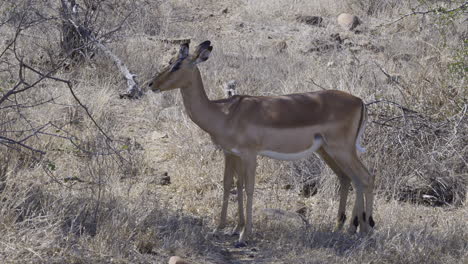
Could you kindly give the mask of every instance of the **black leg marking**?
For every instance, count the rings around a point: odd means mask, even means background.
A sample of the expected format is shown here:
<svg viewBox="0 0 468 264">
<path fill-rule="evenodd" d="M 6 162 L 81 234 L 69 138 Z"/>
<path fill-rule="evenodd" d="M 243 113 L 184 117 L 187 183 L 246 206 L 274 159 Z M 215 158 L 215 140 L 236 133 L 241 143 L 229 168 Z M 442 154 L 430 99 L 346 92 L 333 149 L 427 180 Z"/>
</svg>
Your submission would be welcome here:
<svg viewBox="0 0 468 264">
<path fill-rule="evenodd" d="M 358 227 L 359 223 L 358 219 L 358 215 L 357 217 L 356 215 L 353 222 L 354 226 Z"/>
<path fill-rule="evenodd" d="M 364 211 L 363 214 L 363 222 L 366 222 L 366 215 Z"/>
<path fill-rule="evenodd" d="M 375 223 L 371 215 L 369 218 L 369 225 L 373 228 L 375 225 Z"/>
<path fill-rule="evenodd" d="M 342 213 L 339 220 L 342 224 L 343 223 L 346 221 L 346 217 L 345 213 Z"/>
</svg>

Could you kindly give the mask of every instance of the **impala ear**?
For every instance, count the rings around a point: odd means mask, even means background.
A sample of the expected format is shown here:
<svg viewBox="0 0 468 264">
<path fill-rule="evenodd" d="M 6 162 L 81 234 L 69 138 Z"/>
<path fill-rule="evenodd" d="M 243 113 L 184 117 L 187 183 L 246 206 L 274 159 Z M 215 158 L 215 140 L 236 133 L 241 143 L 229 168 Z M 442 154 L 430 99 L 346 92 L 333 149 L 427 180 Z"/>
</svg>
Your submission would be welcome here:
<svg viewBox="0 0 468 264">
<path fill-rule="evenodd" d="M 193 59 L 193 64 L 197 64 L 206 61 L 209 57 L 213 48 L 210 41 L 205 41 L 198 45 L 196 51 L 194 52 Z"/>
<path fill-rule="evenodd" d="M 189 43 L 185 43 L 181 44 L 179 51 L 178 58 L 178 59 L 182 60 L 186 58 L 189 54 Z"/>
<path fill-rule="evenodd" d="M 174 72 L 178 70 L 179 69 L 181 65 L 183 60 L 188 57 L 189 53 L 189 43 L 182 43 L 180 47 L 179 52 L 177 57 L 178 57 L 174 65 L 171 67 L 170 72 Z M 173 62 L 171 62 L 175 59 L 171 59 L 171 61 L 169 62 L 170 66 Z"/>
</svg>

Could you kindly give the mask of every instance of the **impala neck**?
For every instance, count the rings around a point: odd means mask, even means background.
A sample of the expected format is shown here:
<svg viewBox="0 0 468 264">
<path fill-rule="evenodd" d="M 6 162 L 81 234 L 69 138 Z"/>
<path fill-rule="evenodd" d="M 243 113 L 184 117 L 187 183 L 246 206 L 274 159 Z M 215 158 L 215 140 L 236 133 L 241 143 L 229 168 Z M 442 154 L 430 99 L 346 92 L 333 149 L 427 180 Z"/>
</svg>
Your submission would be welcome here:
<svg viewBox="0 0 468 264">
<path fill-rule="evenodd" d="M 215 134 L 221 131 L 223 122 L 225 118 L 223 113 L 217 105 L 208 99 L 205 91 L 200 73 L 196 67 L 192 74 L 191 81 L 189 85 L 180 89 L 182 96 L 184 105 L 187 113 L 193 122 L 197 124 L 202 129 L 210 134 Z"/>
</svg>

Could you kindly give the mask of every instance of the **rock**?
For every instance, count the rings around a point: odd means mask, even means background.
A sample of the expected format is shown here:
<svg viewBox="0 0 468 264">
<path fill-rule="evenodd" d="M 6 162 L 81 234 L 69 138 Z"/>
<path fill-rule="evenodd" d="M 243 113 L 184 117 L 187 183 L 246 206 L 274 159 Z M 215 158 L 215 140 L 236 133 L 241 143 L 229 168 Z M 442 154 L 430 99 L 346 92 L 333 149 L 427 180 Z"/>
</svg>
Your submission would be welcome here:
<svg viewBox="0 0 468 264">
<path fill-rule="evenodd" d="M 169 260 L 169 264 L 190 264 L 190 263 L 181 258 L 177 256 L 172 256 Z"/>
<path fill-rule="evenodd" d="M 304 23 L 308 25 L 316 26 L 320 26 L 322 24 L 323 18 L 318 16 L 307 16 L 297 15 L 296 17 L 296 21 L 301 22 L 299 23 Z"/>
<path fill-rule="evenodd" d="M 277 52 L 281 53 L 285 51 L 286 50 L 288 46 L 286 42 L 285 41 L 281 41 L 277 43 L 276 46 Z"/>
<path fill-rule="evenodd" d="M 160 177 L 159 182 L 160 186 L 161 184 L 162 186 L 171 184 L 171 179 L 169 175 L 168 176 L 168 172 L 164 172 Z"/>
<path fill-rule="evenodd" d="M 168 172 L 165 172 L 161 174 L 157 174 L 153 175 L 154 178 L 151 182 L 150 180 L 150 184 L 155 184 L 163 186 L 172 184 L 171 183 L 171 178 L 168 174 Z"/>
<path fill-rule="evenodd" d="M 361 22 L 359 18 L 357 16 L 345 13 L 341 13 L 337 18 L 337 21 L 338 23 L 343 29 L 348 30 L 354 30 L 357 26 L 361 24 Z"/>
</svg>

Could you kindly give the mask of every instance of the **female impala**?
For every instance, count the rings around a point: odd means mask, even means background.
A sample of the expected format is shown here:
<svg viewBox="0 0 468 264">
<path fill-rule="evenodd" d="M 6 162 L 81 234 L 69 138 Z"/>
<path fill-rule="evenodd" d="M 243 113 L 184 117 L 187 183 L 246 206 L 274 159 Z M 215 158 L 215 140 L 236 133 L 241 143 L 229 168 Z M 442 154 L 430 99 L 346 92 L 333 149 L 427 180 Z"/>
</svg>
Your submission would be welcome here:
<svg viewBox="0 0 468 264">
<path fill-rule="evenodd" d="M 366 108 L 361 99 L 341 91 L 324 91 L 271 97 L 236 95 L 227 99 L 212 101 L 206 95 L 197 64 L 207 60 L 212 50 L 211 41 L 205 41 L 199 45 L 194 53 L 189 55 L 189 44 L 182 44 L 178 56 L 172 60 L 169 66 L 156 76 L 150 84 L 152 91 L 164 91 L 180 88 L 184 105 L 189 116 L 200 128 L 209 133 L 214 143 L 220 146 L 225 151 L 224 194 L 220 222 L 217 230 L 225 227 L 227 207 L 234 174 L 238 174 L 237 179 L 239 221 L 235 231 L 241 231 L 237 246 L 243 246 L 252 229 L 252 210 L 257 154 L 281 160 L 297 160 L 317 152 L 338 176 L 341 186 L 339 207 L 336 228 L 341 229 L 346 219 L 345 212 L 346 203 L 350 182 L 356 191 L 356 198 L 349 231 L 354 233 L 360 225 L 360 233 L 366 233 L 374 224 L 372 217 L 373 192 L 374 178 L 358 158 L 356 149 L 363 150 L 359 145 L 359 139 L 364 130 L 366 119 Z M 243 190 L 244 184 L 247 198 L 245 223 L 243 209 Z"/>
</svg>

